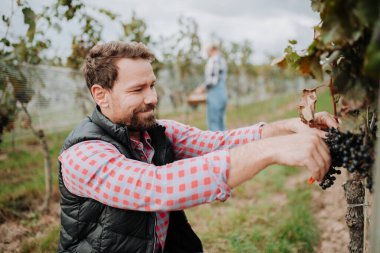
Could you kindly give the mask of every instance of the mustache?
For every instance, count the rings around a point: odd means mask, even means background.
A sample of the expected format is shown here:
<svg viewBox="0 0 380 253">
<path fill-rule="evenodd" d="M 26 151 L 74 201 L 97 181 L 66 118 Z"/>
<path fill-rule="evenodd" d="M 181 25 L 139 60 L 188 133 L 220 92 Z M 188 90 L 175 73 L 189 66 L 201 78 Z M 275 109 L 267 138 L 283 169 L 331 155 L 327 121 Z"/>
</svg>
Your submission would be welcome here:
<svg viewBox="0 0 380 253">
<path fill-rule="evenodd" d="M 145 112 L 147 112 L 155 109 L 156 106 L 152 104 L 147 104 L 149 105 L 142 106 L 142 107 L 135 110 L 134 113 Z"/>
</svg>

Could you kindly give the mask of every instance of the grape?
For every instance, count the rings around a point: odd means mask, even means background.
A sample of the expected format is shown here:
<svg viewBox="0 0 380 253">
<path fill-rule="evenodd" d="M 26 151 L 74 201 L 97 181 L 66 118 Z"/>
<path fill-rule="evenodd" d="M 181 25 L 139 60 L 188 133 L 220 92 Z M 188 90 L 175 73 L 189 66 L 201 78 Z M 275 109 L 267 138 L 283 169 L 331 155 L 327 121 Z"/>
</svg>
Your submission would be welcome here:
<svg viewBox="0 0 380 253">
<path fill-rule="evenodd" d="M 366 179 L 366 186 L 371 192 L 373 186 L 372 171 L 371 171 L 374 160 L 374 141 L 370 142 L 369 138 L 366 139 L 364 131 L 359 134 L 355 134 L 350 132 L 345 133 L 333 128 L 329 128 L 328 131 L 327 137 L 325 141 L 330 150 L 331 157 L 332 161 L 329 170 L 322 180 L 320 184 L 319 184 L 322 189 L 326 189 L 332 186 L 336 179 L 335 174 L 340 175 L 342 170 L 336 169 L 342 167 L 346 169 L 351 173 L 358 173 L 361 177 Z"/>
</svg>

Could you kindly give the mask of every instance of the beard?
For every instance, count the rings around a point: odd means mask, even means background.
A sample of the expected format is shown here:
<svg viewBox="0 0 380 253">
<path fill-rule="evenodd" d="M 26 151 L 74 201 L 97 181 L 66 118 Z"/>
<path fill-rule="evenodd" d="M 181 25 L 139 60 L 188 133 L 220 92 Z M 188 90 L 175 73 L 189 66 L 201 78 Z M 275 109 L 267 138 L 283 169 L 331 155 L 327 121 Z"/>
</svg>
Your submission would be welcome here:
<svg viewBox="0 0 380 253">
<path fill-rule="evenodd" d="M 128 124 L 124 124 L 132 131 L 143 131 L 148 130 L 156 126 L 157 124 L 156 119 L 154 114 L 151 114 L 147 116 L 141 115 L 140 113 L 151 111 L 155 109 L 154 105 L 149 104 L 149 105 L 142 106 L 133 110 L 132 115 L 130 119 Z"/>
</svg>

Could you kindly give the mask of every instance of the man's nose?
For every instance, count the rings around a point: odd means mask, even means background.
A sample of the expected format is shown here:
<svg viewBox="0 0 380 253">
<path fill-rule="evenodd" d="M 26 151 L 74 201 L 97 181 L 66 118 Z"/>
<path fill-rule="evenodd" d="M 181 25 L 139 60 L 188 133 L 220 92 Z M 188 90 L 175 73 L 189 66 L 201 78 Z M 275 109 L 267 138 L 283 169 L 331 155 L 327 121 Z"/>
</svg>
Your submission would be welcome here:
<svg viewBox="0 0 380 253">
<path fill-rule="evenodd" d="M 150 104 L 157 105 L 158 100 L 157 95 L 157 94 L 154 88 L 153 89 L 149 89 L 149 90 L 146 94 L 144 99 L 144 103 L 146 104 Z"/>
</svg>

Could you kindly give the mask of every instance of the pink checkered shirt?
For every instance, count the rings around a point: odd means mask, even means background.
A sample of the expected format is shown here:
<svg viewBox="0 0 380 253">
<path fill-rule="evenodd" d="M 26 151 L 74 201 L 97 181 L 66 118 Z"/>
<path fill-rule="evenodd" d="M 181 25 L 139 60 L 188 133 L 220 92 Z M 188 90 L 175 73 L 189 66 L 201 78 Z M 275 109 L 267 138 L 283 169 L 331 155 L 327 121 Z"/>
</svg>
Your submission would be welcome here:
<svg viewBox="0 0 380 253">
<path fill-rule="evenodd" d="M 62 173 L 64 184 L 71 193 L 80 196 L 94 199 L 106 205 L 124 209 L 129 209 L 143 211 L 155 211 L 157 219 L 156 227 L 157 241 L 164 249 L 169 221 L 169 211 L 183 209 L 217 200 L 224 201 L 231 195 L 231 189 L 227 184 L 228 174 L 230 167 L 229 149 L 261 138 L 261 124 L 222 132 L 202 131 L 196 128 L 182 124 L 172 120 L 158 120 L 159 124 L 166 127 L 165 133 L 171 142 L 177 161 L 163 166 L 156 166 L 151 163 L 155 151 L 150 144 L 150 137 L 145 131 L 142 142 L 132 140 L 132 147 L 141 157 L 141 162 L 124 157 L 112 144 L 98 140 L 81 142 L 64 151 L 59 157 L 62 167 Z"/>
</svg>

